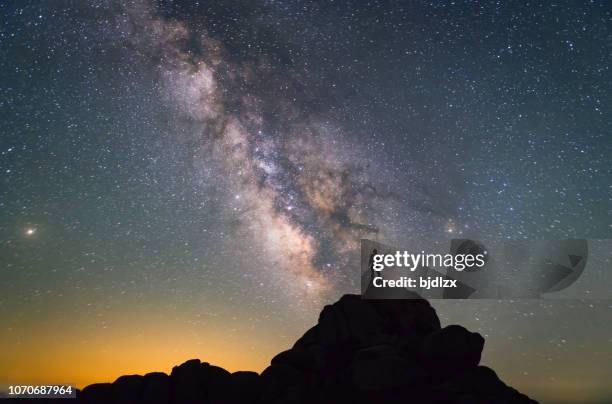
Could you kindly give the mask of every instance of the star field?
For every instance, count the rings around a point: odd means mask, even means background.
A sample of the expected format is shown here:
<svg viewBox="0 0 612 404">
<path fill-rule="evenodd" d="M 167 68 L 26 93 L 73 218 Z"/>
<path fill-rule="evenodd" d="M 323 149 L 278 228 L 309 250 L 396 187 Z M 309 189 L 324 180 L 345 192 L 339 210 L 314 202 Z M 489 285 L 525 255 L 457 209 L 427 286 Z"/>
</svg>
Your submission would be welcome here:
<svg viewBox="0 0 612 404">
<path fill-rule="evenodd" d="M 313 323 L 324 304 L 359 288 L 358 249 L 360 237 L 400 246 L 409 238 L 612 238 L 612 117 L 612 8 L 604 1 L 511 4 L 503 2 L 267 1 L 108 1 L 90 2 L 1 2 L 0 54 L 0 338 L 9 349 L 0 358 L 14 368 L 0 371 L 0 381 L 57 381 L 83 384 L 114 379 L 118 374 L 163 370 L 194 356 L 230 369 L 262 369 L 275 353 L 287 347 Z M 543 301 L 433 301 L 443 323 L 460 323 L 487 336 L 483 361 L 494 365 L 504 380 L 544 402 L 602 402 L 611 397 L 612 331 L 609 300 Z M 601 284 L 611 283 L 612 277 L 604 273 Z"/>
</svg>

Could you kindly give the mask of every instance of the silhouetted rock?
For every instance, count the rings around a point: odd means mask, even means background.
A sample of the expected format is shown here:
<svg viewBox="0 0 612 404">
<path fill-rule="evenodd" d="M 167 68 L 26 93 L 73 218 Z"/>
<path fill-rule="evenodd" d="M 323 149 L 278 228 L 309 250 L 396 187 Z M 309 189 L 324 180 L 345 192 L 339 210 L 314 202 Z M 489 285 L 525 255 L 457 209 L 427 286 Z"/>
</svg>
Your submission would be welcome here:
<svg viewBox="0 0 612 404">
<path fill-rule="evenodd" d="M 324 308 L 316 325 L 308 330 L 291 348 L 276 355 L 261 375 L 253 372 L 237 372 L 232 374 L 221 368 L 193 359 L 173 368 L 171 374 L 151 373 L 144 376 L 122 376 L 111 384 L 96 384 L 88 386 L 78 394 L 78 403 L 131 404 L 258 404 L 293 403 L 298 404 L 321 403 L 418 403 L 423 404 L 536 403 L 529 398 L 503 383 L 491 369 L 479 365 L 485 338 L 456 324 L 441 328 L 435 311 L 426 300 L 412 294 L 408 300 L 365 300 L 356 295 L 345 295 L 337 302 Z"/>
<path fill-rule="evenodd" d="M 440 329 L 439 320 L 434 310 L 426 300 L 417 298 L 402 300 L 366 300 L 357 295 L 344 295 L 340 300 L 332 305 L 325 306 L 320 315 L 315 334 L 311 336 L 310 342 L 326 346 L 347 345 L 354 347 L 368 346 L 393 340 L 395 342 L 403 337 L 422 336 Z M 300 347 L 295 345 L 294 349 Z"/>
<path fill-rule="evenodd" d="M 228 402 L 233 404 L 248 403 L 257 404 L 264 403 L 261 398 L 263 394 L 262 385 L 259 374 L 255 372 L 245 371 L 240 371 L 232 374 L 231 377 L 231 382 L 229 391 Z"/>
<path fill-rule="evenodd" d="M 427 382 L 427 373 L 419 364 L 404 357 L 396 347 L 389 345 L 378 345 L 380 346 L 369 347 L 358 351 L 350 367 L 352 383 L 358 391 L 378 391 L 403 386 L 412 386 Z"/>
<path fill-rule="evenodd" d="M 438 379 L 443 379 L 464 369 L 476 367 L 480 362 L 482 350 L 484 346 L 484 339 L 480 334 L 476 333 L 470 332 L 463 327 L 456 325 L 450 325 L 425 337 L 422 346 L 419 357 L 425 367 Z"/>
<path fill-rule="evenodd" d="M 197 359 L 193 359 L 173 368 L 170 376 L 173 384 L 172 403 L 215 403 L 222 399 L 226 396 L 230 384 L 231 374 L 226 370 L 216 366 L 212 366 L 205 362 L 201 362 Z"/>
<path fill-rule="evenodd" d="M 112 383 L 97 383 L 85 387 L 78 395 L 79 400 L 85 402 L 93 404 L 103 404 L 111 402 Z"/>
<path fill-rule="evenodd" d="M 142 392 L 142 402 L 149 404 L 167 404 L 171 403 L 172 392 L 172 388 L 170 376 L 160 372 L 155 372 L 153 373 L 149 373 L 144 376 L 144 384 Z"/>
<path fill-rule="evenodd" d="M 143 388 L 143 376 L 137 375 L 120 376 L 112 385 L 111 394 L 111 402 L 121 404 L 131 404 L 140 401 Z"/>
<path fill-rule="evenodd" d="M 477 366 L 466 370 L 465 372 L 455 374 L 453 378 L 438 386 L 440 390 L 445 392 L 451 397 L 464 400 L 459 402 L 472 403 L 476 404 L 493 403 L 498 403 L 502 404 L 511 403 L 533 403 L 534 401 L 510 387 L 501 381 L 493 370 L 484 366 Z"/>
<path fill-rule="evenodd" d="M 307 374 L 289 365 L 281 364 L 276 364 L 270 366 L 263 371 L 261 375 L 263 390 L 263 400 L 267 403 L 301 403 L 306 398 L 310 391 L 310 387 Z"/>
</svg>

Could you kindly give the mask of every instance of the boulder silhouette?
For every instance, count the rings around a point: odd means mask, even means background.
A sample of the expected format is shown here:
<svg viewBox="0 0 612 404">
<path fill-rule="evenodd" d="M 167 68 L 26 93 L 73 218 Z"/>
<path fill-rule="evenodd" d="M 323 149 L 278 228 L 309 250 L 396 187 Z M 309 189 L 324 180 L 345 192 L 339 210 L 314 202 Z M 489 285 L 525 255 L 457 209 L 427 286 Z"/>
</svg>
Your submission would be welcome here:
<svg viewBox="0 0 612 404">
<path fill-rule="evenodd" d="M 137 401 L 141 399 L 144 384 L 143 381 L 144 377 L 139 375 L 120 376 L 112 385 L 111 392 L 111 402 L 122 404 L 129 404 Z"/>
<path fill-rule="evenodd" d="M 98 383 L 86 386 L 78 396 L 81 401 L 85 401 L 92 404 L 102 404 L 111 402 L 112 387 L 112 383 Z"/>
<path fill-rule="evenodd" d="M 173 386 L 172 403 L 211 403 L 222 402 L 227 394 L 231 381 L 231 374 L 226 370 L 222 368 L 208 364 L 197 359 L 193 359 L 173 368 L 170 376 Z"/>
<path fill-rule="evenodd" d="M 450 325 L 425 337 L 422 344 L 419 357 L 425 368 L 437 379 L 445 379 L 451 375 L 466 369 L 473 368 L 479 364 L 481 357 L 481 353 L 484 346 L 484 339 L 480 334 L 476 333 L 470 332 L 463 327 L 458 325 Z"/>
<path fill-rule="evenodd" d="M 160 372 L 152 372 L 154 373 L 149 373 L 144 376 L 143 384 L 142 397 L 141 401 L 152 404 L 167 404 L 171 402 L 172 386 L 170 376 Z"/>
<path fill-rule="evenodd" d="M 77 403 L 181 404 L 251 404 L 370 403 L 374 402 L 436 404 L 535 403 L 535 401 L 504 384 L 491 369 L 479 365 L 484 342 L 483 337 L 458 325 L 451 325 L 441 328 L 437 314 L 427 301 L 414 294 L 405 300 L 366 300 L 357 295 L 345 295 L 335 303 L 324 307 L 317 323 L 295 342 L 292 348 L 273 357 L 270 364 L 260 375 L 254 372 L 230 372 L 194 358 L 173 368 L 171 374 L 151 373 L 144 376 L 122 376 L 112 383 L 90 385 L 77 393 Z M 28 400 L 18 400 L 22 404 Z"/>
<path fill-rule="evenodd" d="M 255 404 L 264 403 L 261 401 L 262 393 L 262 384 L 260 381 L 260 376 L 256 372 L 246 371 L 238 371 L 231 375 L 230 389 L 227 402 L 232 404 L 247 403 L 251 403 Z"/>
</svg>

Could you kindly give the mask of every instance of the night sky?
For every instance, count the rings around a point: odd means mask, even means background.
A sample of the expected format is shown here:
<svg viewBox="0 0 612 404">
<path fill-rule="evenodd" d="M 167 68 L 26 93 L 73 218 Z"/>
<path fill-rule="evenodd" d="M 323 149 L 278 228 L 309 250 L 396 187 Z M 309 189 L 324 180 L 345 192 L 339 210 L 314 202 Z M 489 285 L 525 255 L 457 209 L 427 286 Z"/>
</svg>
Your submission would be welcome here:
<svg viewBox="0 0 612 404">
<path fill-rule="evenodd" d="M 358 240 L 365 237 L 396 246 L 411 238 L 612 238 L 612 6 L 606 2 L 508 2 L 250 1 L 150 2 L 20 1 L 0 1 L 0 382 L 39 382 L 88 383 L 113 380 L 121 374 L 167 370 L 195 356 L 231 370 L 262 370 L 274 354 L 289 347 L 315 321 L 323 305 L 359 288 Z M 444 324 L 458 323 L 487 337 L 483 362 L 497 370 L 504 381 L 544 402 L 605 402 L 612 399 L 612 304 L 609 300 L 433 301 Z M 600 280 L 612 286 L 612 273 Z"/>
</svg>

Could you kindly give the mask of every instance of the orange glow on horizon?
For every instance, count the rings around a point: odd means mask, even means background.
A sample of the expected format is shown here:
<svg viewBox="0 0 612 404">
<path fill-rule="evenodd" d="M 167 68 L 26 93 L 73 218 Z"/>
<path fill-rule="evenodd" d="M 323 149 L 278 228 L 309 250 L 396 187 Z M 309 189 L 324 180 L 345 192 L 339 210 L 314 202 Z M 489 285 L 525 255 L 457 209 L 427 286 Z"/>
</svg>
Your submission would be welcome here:
<svg viewBox="0 0 612 404">
<path fill-rule="evenodd" d="M 132 374 L 144 374 L 158 371 L 170 374 L 173 367 L 189 359 L 197 358 L 204 362 L 223 367 L 229 371 L 248 370 L 260 372 L 268 365 L 270 360 L 278 351 L 278 340 L 267 344 L 268 336 L 254 333 L 235 333 L 223 335 L 217 331 L 224 328 L 217 325 L 210 325 L 209 332 L 195 333 L 188 323 L 177 322 L 173 325 L 160 326 L 152 323 L 144 327 L 137 322 L 103 330 L 87 327 L 87 332 L 68 330 L 58 327 L 54 329 L 39 324 L 20 331 L 21 338 L 2 336 L 4 352 L 0 356 L 0 381 L 4 383 L 69 383 L 81 388 L 91 383 L 111 382 L 121 375 Z"/>
</svg>

